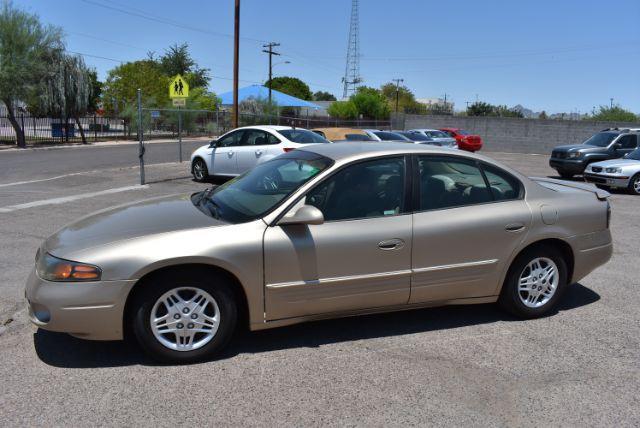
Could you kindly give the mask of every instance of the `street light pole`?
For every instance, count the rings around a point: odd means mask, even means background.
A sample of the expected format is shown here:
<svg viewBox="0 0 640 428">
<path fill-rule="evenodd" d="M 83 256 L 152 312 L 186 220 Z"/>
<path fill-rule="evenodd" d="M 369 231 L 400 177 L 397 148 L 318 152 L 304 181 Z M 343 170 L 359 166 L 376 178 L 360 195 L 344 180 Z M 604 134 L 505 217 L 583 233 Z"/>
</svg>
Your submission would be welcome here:
<svg viewBox="0 0 640 428">
<path fill-rule="evenodd" d="M 614 98 L 610 98 L 610 107 L 612 110 L 613 106 L 613 102 Z"/>
<path fill-rule="evenodd" d="M 240 13 L 240 0 L 235 0 L 235 9 L 234 32 L 234 49 L 233 90 L 233 109 L 232 113 L 233 119 L 233 127 L 236 128 L 239 126 L 238 94 L 239 65 L 239 47 Z"/>
<path fill-rule="evenodd" d="M 396 115 L 398 114 L 399 102 L 399 86 L 404 80 L 400 78 L 396 79 L 392 79 L 396 84 L 396 94 L 395 111 Z"/>
<path fill-rule="evenodd" d="M 273 55 L 277 55 L 277 56 L 281 55 L 280 53 L 273 51 L 273 48 L 281 45 L 278 43 L 272 42 L 262 46 L 269 49 L 263 49 L 262 52 L 267 53 L 269 57 L 269 69 L 268 92 L 268 102 L 271 106 L 272 98 L 272 67 L 273 69 L 272 63 L 272 59 Z"/>
</svg>

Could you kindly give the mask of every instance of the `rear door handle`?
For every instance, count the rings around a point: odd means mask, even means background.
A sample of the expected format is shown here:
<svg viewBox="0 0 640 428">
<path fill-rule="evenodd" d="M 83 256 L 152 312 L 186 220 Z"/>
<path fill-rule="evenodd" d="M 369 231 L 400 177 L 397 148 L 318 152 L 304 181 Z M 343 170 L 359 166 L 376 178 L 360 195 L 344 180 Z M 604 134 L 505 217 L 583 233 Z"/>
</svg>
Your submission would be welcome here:
<svg viewBox="0 0 640 428">
<path fill-rule="evenodd" d="M 256 150 L 255 153 L 258 157 L 259 156 L 263 153 L 262 150 Z"/>
<path fill-rule="evenodd" d="M 395 250 L 400 249 L 404 247 L 404 241 L 401 239 L 394 238 L 394 239 L 385 240 L 378 243 L 378 247 L 382 250 Z"/>
<path fill-rule="evenodd" d="M 231 157 L 233 156 L 234 152 L 235 151 L 228 151 L 228 156 Z"/>
<path fill-rule="evenodd" d="M 517 232 L 523 230 L 525 227 L 526 226 L 522 223 L 511 223 L 505 226 L 505 230 L 509 232 Z"/>
</svg>

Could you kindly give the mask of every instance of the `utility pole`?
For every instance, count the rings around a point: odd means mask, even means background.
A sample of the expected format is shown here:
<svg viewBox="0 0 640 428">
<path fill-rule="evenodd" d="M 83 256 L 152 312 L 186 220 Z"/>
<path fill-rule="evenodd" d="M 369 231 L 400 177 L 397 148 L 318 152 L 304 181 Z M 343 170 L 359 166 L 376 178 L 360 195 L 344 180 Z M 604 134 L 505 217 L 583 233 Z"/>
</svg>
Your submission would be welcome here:
<svg viewBox="0 0 640 428">
<path fill-rule="evenodd" d="M 272 59 L 273 55 L 277 55 L 277 56 L 281 55 L 280 53 L 273 51 L 273 47 L 280 46 L 280 43 L 272 42 L 262 46 L 264 48 L 268 48 L 268 50 L 263 48 L 262 52 L 267 53 L 269 57 L 269 69 L 268 100 L 269 105 L 271 105 L 272 99 L 272 87 L 271 89 L 272 84 L 271 79 L 272 81 Z"/>
<path fill-rule="evenodd" d="M 235 0 L 235 9 L 234 32 L 234 49 L 233 90 L 233 109 L 232 113 L 233 119 L 232 123 L 234 128 L 240 127 L 239 126 L 238 92 L 239 66 L 239 41 L 240 19 L 240 0 Z"/>
<path fill-rule="evenodd" d="M 613 106 L 613 102 L 614 98 L 612 98 L 614 97 L 610 98 L 610 107 L 612 110 Z"/>
<path fill-rule="evenodd" d="M 399 102 L 399 85 L 404 81 L 402 78 L 398 78 L 396 79 L 392 79 L 396 84 L 396 98 L 395 109 L 396 115 L 398 114 Z"/>
</svg>

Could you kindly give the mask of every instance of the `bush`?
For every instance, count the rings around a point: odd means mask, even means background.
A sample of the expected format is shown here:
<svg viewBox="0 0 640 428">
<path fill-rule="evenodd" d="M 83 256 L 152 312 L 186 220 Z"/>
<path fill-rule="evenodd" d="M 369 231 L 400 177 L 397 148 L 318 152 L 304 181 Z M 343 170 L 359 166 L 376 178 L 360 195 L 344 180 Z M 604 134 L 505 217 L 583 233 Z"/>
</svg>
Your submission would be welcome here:
<svg viewBox="0 0 640 428">
<path fill-rule="evenodd" d="M 358 110 L 353 102 L 351 100 L 347 101 L 337 101 L 333 103 L 328 107 L 327 111 L 330 116 L 336 118 L 346 120 L 352 120 L 358 118 Z"/>
</svg>

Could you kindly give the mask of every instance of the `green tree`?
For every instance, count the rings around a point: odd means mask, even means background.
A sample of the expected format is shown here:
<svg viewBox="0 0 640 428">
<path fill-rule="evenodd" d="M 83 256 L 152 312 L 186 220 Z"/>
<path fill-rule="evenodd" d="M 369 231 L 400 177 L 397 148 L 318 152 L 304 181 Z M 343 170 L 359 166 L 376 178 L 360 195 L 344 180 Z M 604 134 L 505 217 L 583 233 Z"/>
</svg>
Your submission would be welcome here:
<svg viewBox="0 0 640 428">
<path fill-rule="evenodd" d="M 161 71 L 170 78 L 178 74 L 182 75 L 187 81 L 191 87 L 207 87 L 210 79 L 209 73 L 209 69 L 199 67 L 194 59 L 190 55 L 187 42 L 180 45 L 176 43 L 168 48 L 158 61 Z M 150 59 L 153 60 L 153 55 L 150 55 Z"/>
<path fill-rule="evenodd" d="M 547 115 L 546 111 L 543 110 L 538 116 L 538 119 L 545 120 L 547 120 L 548 119 L 548 115 Z"/>
<path fill-rule="evenodd" d="M 8 118 L 15 132 L 17 145 L 22 148 L 26 147 L 24 130 L 16 117 L 16 112 L 20 105 L 34 96 L 34 92 L 41 81 L 51 73 L 50 66 L 50 59 L 58 55 L 64 48 L 61 28 L 43 25 L 37 16 L 15 8 L 11 1 L 4 1 L 0 7 L 0 100 L 6 105 Z"/>
<path fill-rule="evenodd" d="M 494 112 L 494 106 L 488 103 L 480 101 L 477 101 L 467 107 L 467 116 L 491 116 L 495 115 Z"/>
<path fill-rule="evenodd" d="M 102 94 L 102 89 L 103 83 L 98 80 L 97 72 L 94 68 L 88 71 L 92 89 L 91 92 L 91 99 L 89 103 L 88 109 L 88 113 L 95 113 L 98 109 L 100 102 Z"/>
<path fill-rule="evenodd" d="M 347 101 L 337 101 L 332 103 L 327 109 L 327 113 L 332 117 L 345 120 L 350 120 L 357 119 L 358 115 L 358 110 L 356 106 L 353 101 L 349 100 Z"/>
<path fill-rule="evenodd" d="M 318 91 L 313 94 L 313 100 L 318 101 L 336 101 L 336 97 L 332 94 L 328 92 L 324 91 Z"/>
<path fill-rule="evenodd" d="M 94 76 L 96 72 L 88 68 L 80 56 L 74 56 L 61 53 L 51 64 L 51 73 L 39 83 L 38 95 L 30 98 L 29 103 L 29 109 L 37 114 L 61 118 L 68 128 L 69 119 L 73 119 L 78 126 L 83 143 L 87 144 L 84 131 L 79 121 L 79 117 L 88 113 L 94 101 L 94 83 L 92 79 L 92 72 Z M 64 137 L 68 138 L 66 132 Z"/>
<path fill-rule="evenodd" d="M 312 94 L 308 85 L 298 78 L 286 76 L 280 76 L 267 81 L 265 84 L 266 87 L 271 87 L 271 89 L 276 90 L 295 97 L 305 100 L 312 100 Z"/>
<path fill-rule="evenodd" d="M 509 108 L 505 105 L 497 105 L 499 106 L 494 106 L 494 112 L 493 116 L 504 117 L 524 118 L 524 116 L 522 112 L 514 109 L 513 108 Z"/>
<path fill-rule="evenodd" d="M 130 62 L 118 66 L 108 72 L 108 75 L 103 87 L 103 93 L 102 98 L 107 111 L 114 114 L 115 105 L 135 105 L 137 101 L 137 89 L 140 88 L 145 102 L 145 107 L 161 107 L 169 104 L 168 87 L 171 78 L 163 72 L 159 64 L 153 60 L 148 59 Z"/>
<path fill-rule="evenodd" d="M 387 119 L 390 115 L 390 108 L 386 98 L 378 89 L 362 86 L 350 97 L 350 101 L 354 103 L 359 115 L 367 119 Z"/>
<path fill-rule="evenodd" d="M 600 106 L 597 112 L 594 110 L 590 119 L 596 121 L 607 121 L 630 122 L 637 122 L 640 118 L 632 112 L 625 109 L 619 106 L 614 106 L 610 107 L 604 106 Z"/>
<path fill-rule="evenodd" d="M 413 93 L 405 86 L 397 86 L 398 112 L 419 113 L 426 109 L 421 104 L 416 101 Z M 395 111 L 396 99 L 396 84 L 391 82 L 381 85 L 380 91 L 386 98 L 393 111 Z"/>
</svg>

